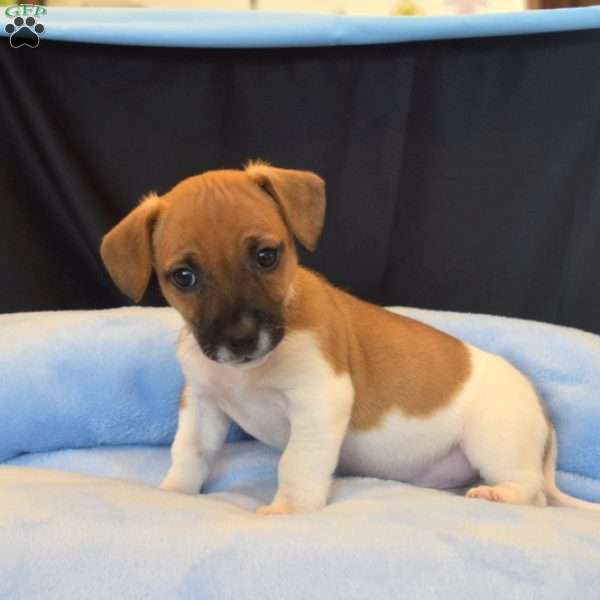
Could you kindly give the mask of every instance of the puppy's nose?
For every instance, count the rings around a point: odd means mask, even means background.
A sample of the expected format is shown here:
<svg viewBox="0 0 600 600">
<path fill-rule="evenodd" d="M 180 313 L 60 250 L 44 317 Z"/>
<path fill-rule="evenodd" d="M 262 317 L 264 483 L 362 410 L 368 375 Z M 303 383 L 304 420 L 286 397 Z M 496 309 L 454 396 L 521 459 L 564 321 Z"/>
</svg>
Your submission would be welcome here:
<svg viewBox="0 0 600 600">
<path fill-rule="evenodd" d="M 225 342 L 228 349 L 236 355 L 240 356 L 250 354 L 256 350 L 258 339 L 258 334 L 255 332 L 240 336 L 230 336 Z"/>
</svg>

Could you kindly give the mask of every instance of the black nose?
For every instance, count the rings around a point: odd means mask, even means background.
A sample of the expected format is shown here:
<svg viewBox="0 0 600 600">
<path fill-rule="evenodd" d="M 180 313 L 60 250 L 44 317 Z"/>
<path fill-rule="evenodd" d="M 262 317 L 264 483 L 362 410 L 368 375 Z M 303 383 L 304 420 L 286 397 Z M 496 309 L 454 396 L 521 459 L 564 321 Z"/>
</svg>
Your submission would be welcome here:
<svg viewBox="0 0 600 600">
<path fill-rule="evenodd" d="M 256 350 L 258 339 L 257 333 L 253 333 L 242 336 L 228 338 L 225 343 L 228 349 L 236 355 L 246 355 L 250 354 Z"/>
</svg>

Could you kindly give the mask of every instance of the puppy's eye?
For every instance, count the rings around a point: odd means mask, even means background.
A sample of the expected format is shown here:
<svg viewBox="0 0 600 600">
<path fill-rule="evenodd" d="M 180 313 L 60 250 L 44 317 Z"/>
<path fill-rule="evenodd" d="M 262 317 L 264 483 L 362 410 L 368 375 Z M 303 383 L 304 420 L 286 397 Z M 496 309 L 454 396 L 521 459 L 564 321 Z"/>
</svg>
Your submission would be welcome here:
<svg viewBox="0 0 600 600">
<path fill-rule="evenodd" d="M 178 288 L 185 291 L 188 291 L 194 288 L 197 284 L 198 280 L 198 276 L 195 270 L 190 267 L 180 267 L 170 272 L 170 278 L 173 284 Z"/>
<path fill-rule="evenodd" d="M 264 270 L 268 270 L 274 268 L 278 262 L 279 256 L 279 251 L 277 248 L 269 247 L 264 247 L 257 250 L 256 255 L 256 262 L 259 267 Z"/>
</svg>

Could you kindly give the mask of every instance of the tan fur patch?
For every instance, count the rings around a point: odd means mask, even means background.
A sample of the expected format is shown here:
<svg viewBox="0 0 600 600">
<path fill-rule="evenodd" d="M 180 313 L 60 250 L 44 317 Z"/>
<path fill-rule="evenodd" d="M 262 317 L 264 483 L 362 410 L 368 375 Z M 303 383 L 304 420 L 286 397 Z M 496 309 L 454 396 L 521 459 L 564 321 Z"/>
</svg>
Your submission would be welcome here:
<svg viewBox="0 0 600 600">
<path fill-rule="evenodd" d="M 377 426 L 385 415 L 396 408 L 408 416 L 425 417 L 446 406 L 461 388 L 471 372 L 469 354 L 465 344 L 449 335 L 419 322 L 390 312 L 380 307 L 362 301 L 334 287 L 319 276 L 304 269 L 298 269 L 298 275 L 294 284 L 296 292 L 294 299 L 290 302 L 288 329 L 313 329 L 320 339 L 322 352 L 337 373 L 349 372 L 355 389 L 355 397 L 350 426 L 356 429 L 369 429 Z"/>
<path fill-rule="evenodd" d="M 187 405 L 186 388 L 184 387 L 180 395 L 180 397 L 179 406 L 180 410 L 185 409 Z"/>
</svg>

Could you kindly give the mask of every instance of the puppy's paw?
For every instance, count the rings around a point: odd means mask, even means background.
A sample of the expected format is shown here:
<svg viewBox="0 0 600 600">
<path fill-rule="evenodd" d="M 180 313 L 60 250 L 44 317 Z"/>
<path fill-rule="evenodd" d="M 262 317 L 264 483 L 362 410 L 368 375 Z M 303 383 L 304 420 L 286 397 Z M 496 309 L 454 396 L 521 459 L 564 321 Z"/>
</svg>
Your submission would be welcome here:
<svg viewBox="0 0 600 600">
<path fill-rule="evenodd" d="M 524 486 L 515 482 L 504 482 L 493 486 L 483 485 L 470 489 L 465 496 L 472 498 L 476 498 L 494 502 L 510 504 L 527 505 L 531 504 L 541 506 L 545 506 L 545 497 L 542 491 L 533 490 L 528 486 Z"/>
<path fill-rule="evenodd" d="M 318 511 L 326 505 L 322 500 L 316 501 L 307 501 L 303 502 L 299 501 L 292 501 L 286 498 L 280 498 L 276 497 L 271 504 L 259 507 L 256 512 L 258 515 L 267 516 L 278 515 L 301 514 Z"/>
<path fill-rule="evenodd" d="M 466 495 L 467 498 L 473 498 L 495 502 L 505 502 L 504 498 L 498 489 L 492 486 L 478 486 L 469 490 Z"/>
<path fill-rule="evenodd" d="M 167 475 L 160 485 L 160 489 L 166 491 L 194 495 L 199 492 L 200 486 L 196 481 L 187 481 L 183 479 Z"/>
<path fill-rule="evenodd" d="M 532 502 L 530 496 L 523 491 L 519 485 L 506 483 L 492 486 L 483 485 L 471 489 L 467 492 L 466 496 L 470 498 L 475 498 L 499 503 L 514 504 L 528 504 Z"/>
<path fill-rule="evenodd" d="M 280 500 L 274 500 L 271 504 L 262 506 L 256 510 L 256 514 L 262 516 L 284 515 L 298 513 L 294 508 L 289 502 Z"/>
</svg>

